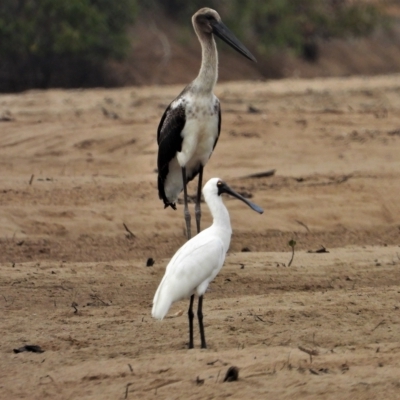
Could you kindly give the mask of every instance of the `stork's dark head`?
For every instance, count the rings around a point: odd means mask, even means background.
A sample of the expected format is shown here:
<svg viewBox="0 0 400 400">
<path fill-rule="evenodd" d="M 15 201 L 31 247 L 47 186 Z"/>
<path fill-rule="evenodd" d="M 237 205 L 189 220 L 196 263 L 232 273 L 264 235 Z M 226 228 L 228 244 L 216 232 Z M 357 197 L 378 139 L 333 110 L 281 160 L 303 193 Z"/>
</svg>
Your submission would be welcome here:
<svg viewBox="0 0 400 400">
<path fill-rule="evenodd" d="M 193 15 L 192 20 L 194 27 L 202 32 L 210 34 L 213 33 L 213 24 L 221 23 L 221 19 L 218 13 L 214 10 L 210 8 L 202 8 Z"/>
<path fill-rule="evenodd" d="M 227 27 L 222 21 L 218 13 L 214 10 L 210 8 L 202 8 L 195 13 L 192 18 L 192 22 L 195 30 L 200 39 L 205 35 L 209 35 L 213 34 L 217 36 L 237 51 L 252 61 L 256 62 L 255 57 L 250 52 L 236 37 Z"/>
</svg>

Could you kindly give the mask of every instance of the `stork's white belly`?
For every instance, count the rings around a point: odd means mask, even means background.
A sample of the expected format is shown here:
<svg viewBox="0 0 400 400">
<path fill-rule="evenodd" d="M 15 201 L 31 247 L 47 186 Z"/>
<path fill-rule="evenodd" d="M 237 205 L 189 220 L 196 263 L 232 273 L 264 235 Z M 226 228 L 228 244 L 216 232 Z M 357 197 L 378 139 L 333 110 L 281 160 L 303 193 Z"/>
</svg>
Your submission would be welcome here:
<svg viewBox="0 0 400 400">
<path fill-rule="evenodd" d="M 218 135 L 219 114 L 218 113 L 218 99 L 214 96 L 213 100 L 209 98 L 200 103 L 197 97 L 195 107 L 192 102 L 186 100 L 186 110 L 185 108 L 186 120 L 185 126 L 181 134 L 183 139 L 181 151 L 177 153 L 176 157 L 169 162 L 169 172 L 164 186 L 166 196 L 170 202 L 175 202 L 183 187 L 182 173 L 181 168 L 185 166 L 187 177 L 192 176 L 193 172 L 198 169 L 200 165 L 205 166 L 209 159 L 213 150 L 214 145 Z"/>
<path fill-rule="evenodd" d="M 181 152 L 177 153 L 178 164 L 182 167 L 186 167 L 187 170 L 194 168 L 200 163 L 204 166 L 207 162 L 211 155 L 215 141 L 218 135 L 218 115 L 207 115 L 200 118 L 192 118 L 186 121 L 185 127 L 182 132 L 183 140 Z"/>
</svg>

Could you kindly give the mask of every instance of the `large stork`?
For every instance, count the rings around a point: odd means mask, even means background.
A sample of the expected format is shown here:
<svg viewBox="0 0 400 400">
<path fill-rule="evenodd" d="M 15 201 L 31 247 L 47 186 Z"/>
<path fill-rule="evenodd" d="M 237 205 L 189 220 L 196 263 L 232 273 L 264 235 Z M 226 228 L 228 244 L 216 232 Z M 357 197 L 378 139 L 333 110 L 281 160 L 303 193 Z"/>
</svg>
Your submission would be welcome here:
<svg viewBox="0 0 400 400">
<path fill-rule="evenodd" d="M 221 126 L 221 113 L 219 99 L 212 93 L 218 78 L 218 55 L 214 35 L 219 37 L 244 56 L 253 61 L 257 60 L 248 50 L 223 23 L 219 15 L 215 10 L 208 8 L 202 8 L 193 15 L 192 22 L 202 48 L 202 61 L 200 71 L 195 80 L 191 82 L 167 108 L 162 117 L 158 127 L 157 138 L 159 147 L 158 156 L 158 185 L 159 197 L 163 200 L 165 208 L 169 206 L 176 210 L 175 202 L 183 189 L 184 193 L 184 213 L 188 239 L 191 239 L 190 217 L 187 194 L 187 184 L 199 174 L 195 211 L 197 232 L 200 232 L 200 226 L 201 210 L 200 206 L 203 170 L 218 140 Z"/>
</svg>

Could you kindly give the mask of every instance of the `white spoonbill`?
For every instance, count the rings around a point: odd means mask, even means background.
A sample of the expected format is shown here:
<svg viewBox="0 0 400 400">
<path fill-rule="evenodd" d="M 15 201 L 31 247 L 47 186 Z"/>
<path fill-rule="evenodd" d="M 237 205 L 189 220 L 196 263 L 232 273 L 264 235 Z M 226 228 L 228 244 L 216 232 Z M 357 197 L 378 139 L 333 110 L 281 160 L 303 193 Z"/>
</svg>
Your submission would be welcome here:
<svg viewBox="0 0 400 400">
<path fill-rule="evenodd" d="M 175 202 L 183 189 L 184 193 L 184 213 L 188 239 L 191 237 L 190 220 L 187 195 L 187 184 L 199 174 L 195 212 L 197 228 L 197 232 L 200 232 L 200 223 L 201 213 L 200 204 L 203 170 L 215 147 L 219 137 L 221 125 L 221 113 L 219 99 L 212 93 L 218 78 L 218 54 L 213 34 L 219 37 L 244 56 L 253 61 L 257 61 L 247 49 L 222 22 L 220 16 L 215 10 L 208 8 L 202 8 L 193 15 L 192 22 L 202 48 L 202 60 L 199 74 L 166 109 L 159 124 L 157 132 L 157 141 L 159 146 L 157 163 L 158 167 L 158 186 L 159 198 L 163 200 L 165 208 L 169 206 L 176 210 Z"/>
<path fill-rule="evenodd" d="M 201 340 L 201 348 L 206 348 L 206 343 L 204 331 L 202 310 L 203 296 L 209 284 L 221 270 L 230 244 L 232 232 L 228 210 L 223 203 L 221 193 L 227 193 L 241 200 L 258 213 L 262 214 L 263 210 L 233 190 L 224 182 L 218 178 L 211 178 L 203 188 L 203 195 L 213 217 L 213 224 L 185 243 L 175 254 L 167 266 L 164 276 L 155 294 L 153 301 L 152 314 L 154 318 L 162 320 L 166 315 L 172 303 L 190 297 L 190 303 L 188 311 L 189 325 L 189 348 L 193 348 L 193 320 L 194 316 L 193 309 L 194 295 L 197 294 L 199 298 L 197 311 Z"/>
</svg>

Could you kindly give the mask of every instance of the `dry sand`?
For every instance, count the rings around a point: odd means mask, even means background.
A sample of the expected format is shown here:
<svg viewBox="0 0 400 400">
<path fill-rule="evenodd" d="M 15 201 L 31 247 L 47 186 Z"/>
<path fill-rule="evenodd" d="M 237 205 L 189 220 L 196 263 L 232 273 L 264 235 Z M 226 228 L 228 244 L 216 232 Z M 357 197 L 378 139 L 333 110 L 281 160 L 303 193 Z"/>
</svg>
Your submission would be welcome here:
<svg viewBox="0 0 400 400">
<path fill-rule="evenodd" d="M 225 198 L 235 234 L 224 267 L 205 295 L 204 311 L 208 350 L 200 350 L 196 327 L 195 350 L 187 350 L 187 302 L 175 303 L 165 321 L 153 321 L 150 315 L 152 298 L 168 261 L 185 239 L 182 207 L 164 210 L 156 189 L 156 127 L 165 108 L 183 86 L 62 91 L 55 90 L 0 96 L 0 310 L 0 399 L 136 399 L 159 398 L 201 399 L 205 398 L 272 399 L 400 399 L 400 75 L 372 77 L 225 83 L 216 88 L 223 107 L 222 133 L 215 151 L 205 170 L 205 180 L 218 175 L 266 210 L 261 217 L 233 198 Z M 13 354 L 13 350 L 27 344 L 38 344 L 46 352 Z M 225 373 L 231 365 L 239 367 L 239 382 L 223 383 Z M 251 173 L 277 169 L 273 177 L 243 178 Z M 288 268 L 291 252 L 288 242 L 293 239 L 297 241 L 293 263 Z M 212 221 L 204 204 L 204 227 Z M 149 256 L 156 260 L 153 267 L 145 267 Z M 329 253 L 309 253 L 324 246 Z M 135 234 L 131 238 L 124 228 L 123 223 Z M 195 192 L 195 183 L 190 185 L 190 194 Z"/>
</svg>

